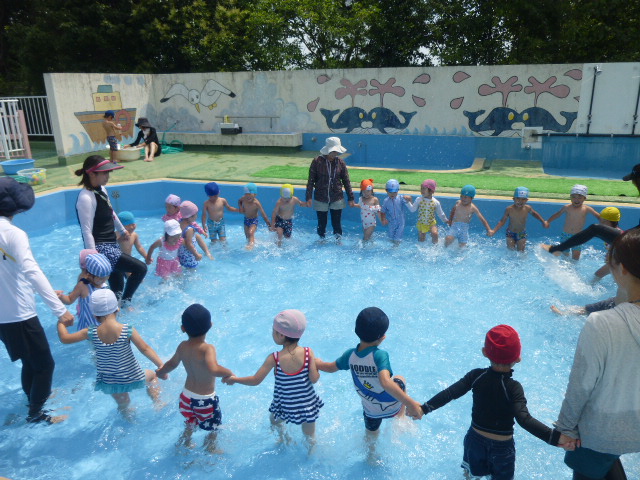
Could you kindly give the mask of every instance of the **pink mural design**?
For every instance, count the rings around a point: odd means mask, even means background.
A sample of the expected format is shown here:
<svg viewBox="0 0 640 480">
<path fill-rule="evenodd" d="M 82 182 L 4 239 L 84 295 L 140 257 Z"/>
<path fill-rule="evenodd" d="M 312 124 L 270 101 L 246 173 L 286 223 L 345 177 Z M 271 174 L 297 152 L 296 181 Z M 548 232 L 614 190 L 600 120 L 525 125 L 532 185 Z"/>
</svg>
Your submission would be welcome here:
<svg viewBox="0 0 640 480">
<path fill-rule="evenodd" d="M 413 83 L 428 84 L 431 80 L 431 78 L 429 74 L 421 74 L 413 80 Z"/>
<path fill-rule="evenodd" d="M 582 70 L 578 69 L 572 69 L 572 70 L 565 72 L 565 74 L 564 75 L 578 81 L 582 79 Z"/>
<path fill-rule="evenodd" d="M 327 82 L 332 78 L 324 74 L 317 76 L 317 83 L 319 84 L 323 84 Z"/>
<path fill-rule="evenodd" d="M 335 98 L 339 100 L 343 99 L 347 96 L 351 96 L 351 106 L 354 107 L 355 98 L 357 95 L 364 96 L 368 95 L 366 90 L 367 82 L 366 80 L 361 80 L 355 84 L 353 84 L 347 79 L 343 78 L 339 82 L 346 87 L 344 88 L 338 88 L 335 93 Z"/>
<path fill-rule="evenodd" d="M 316 109 L 320 99 L 320 97 L 317 97 L 316 99 L 312 101 L 307 104 L 307 111 L 312 112 L 314 112 Z"/>
<path fill-rule="evenodd" d="M 423 98 L 412 95 L 412 99 L 415 105 L 419 107 L 424 107 L 426 104 L 426 100 Z"/>
<path fill-rule="evenodd" d="M 384 108 L 384 95 L 389 93 L 400 97 L 404 96 L 405 92 L 405 88 L 398 86 L 394 86 L 396 79 L 391 77 L 388 81 L 382 84 L 373 78 L 370 82 L 371 85 L 378 88 L 373 88 L 368 91 L 370 96 L 376 95 L 380 95 L 380 106 Z"/>
<path fill-rule="evenodd" d="M 452 78 L 455 83 L 459 83 L 471 77 L 470 75 L 465 72 L 461 71 L 459 71 L 454 74 Z"/>
<path fill-rule="evenodd" d="M 544 93 L 549 93 L 558 98 L 566 98 L 570 92 L 570 88 L 565 85 L 552 86 L 558 79 L 554 76 L 550 77 L 543 83 L 539 82 L 535 77 L 532 76 L 528 79 L 532 86 L 525 87 L 524 92 L 527 93 L 534 93 L 534 106 L 537 106 L 537 101 L 539 96 Z"/>
<path fill-rule="evenodd" d="M 495 76 L 490 80 L 493 82 L 493 86 L 487 84 L 483 84 L 479 87 L 478 92 L 481 96 L 488 96 L 499 92 L 502 96 L 502 106 L 506 107 L 509 95 L 513 92 L 518 92 L 522 90 L 522 85 L 515 83 L 519 80 L 517 76 L 512 76 L 503 83 L 499 77 Z"/>
<path fill-rule="evenodd" d="M 450 104 L 450 108 L 455 110 L 461 107 L 464 99 L 464 97 L 459 97 L 451 100 Z"/>
</svg>

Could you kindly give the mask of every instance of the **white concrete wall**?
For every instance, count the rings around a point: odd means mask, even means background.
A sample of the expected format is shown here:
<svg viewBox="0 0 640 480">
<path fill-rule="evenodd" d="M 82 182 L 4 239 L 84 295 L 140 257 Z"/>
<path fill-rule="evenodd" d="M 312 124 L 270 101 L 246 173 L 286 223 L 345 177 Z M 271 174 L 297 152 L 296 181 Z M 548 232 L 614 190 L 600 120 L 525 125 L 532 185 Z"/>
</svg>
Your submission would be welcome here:
<svg viewBox="0 0 640 480">
<path fill-rule="evenodd" d="M 247 132 L 289 132 L 451 135 L 519 136 L 522 126 L 542 126 L 545 131 L 579 133 L 585 132 L 593 75 L 594 64 L 572 64 L 568 65 L 540 65 L 404 68 L 177 74 L 166 75 L 108 74 L 46 74 L 45 78 L 59 156 L 96 151 L 105 146 L 91 140 L 75 113 L 95 110 L 92 94 L 101 85 L 110 85 L 122 97 L 122 108 L 136 108 L 136 118 L 146 116 L 159 131 L 172 130 L 184 132 L 219 132 L 220 117 L 228 115 Z M 640 63 L 601 64 L 602 73 L 597 78 L 590 133 L 629 133 L 638 89 Z M 278 118 L 240 118 L 273 116 Z"/>
</svg>

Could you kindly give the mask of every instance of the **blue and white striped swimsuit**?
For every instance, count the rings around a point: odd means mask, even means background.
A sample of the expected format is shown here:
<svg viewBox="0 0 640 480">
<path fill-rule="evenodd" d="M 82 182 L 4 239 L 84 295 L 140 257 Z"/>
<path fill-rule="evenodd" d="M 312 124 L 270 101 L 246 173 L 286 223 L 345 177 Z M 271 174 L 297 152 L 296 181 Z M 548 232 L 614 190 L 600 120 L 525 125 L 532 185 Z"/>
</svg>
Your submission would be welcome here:
<svg viewBox="0 0 640 480">
<path fill-rule="evenodd" d="M 97 288 L 87 279 L 83 278 L 79 280 L 87 286 L 89 293 L 88 297 L 79 297 L 77 304 L 77 331 L 94 326 L 100 325 L 92 313 L 89 306 L 89 300 L 91 295 Z"/>
<path fill-rule="evenodd" d="M 298 424 L 315 422 L 319 416 L 319 410 L 324 404 L 317 394 L 309 378 L 309 349 L 305 346 L 305 359 L 303 367 L 297 373 L 289 374 L 282 370 L 279 363 L 278 352 L 272 353 L 276 362 L 274 396 L 269 410 L 275 417 L 288 423 Z"/>
<path fill-rule="evenodd" d="M 187 249 L 184 240 L 178 250 L 178 257 L 181 267 L 192 269 L 197 267 L 199 262 L 193 254 Z M 186 238 L 186 234 L 189 229 L 194 229 L 194 237 L 192 237 L 192 243 L 196 244 L 195 243 L 195 228 L 191 224 L 183 230 L 182 237 L 184 239 Z"/>
<path fill-rule="evenodd" d="M 96 355 L 97 375 L 95 389 L 111 394 L 116 393 L 125 393 L 145 386 L 145 374 L 138 363 L 131 348 L 130 338 L 132 333 L 132 328 L 124 323 L 121 333 L 114 344 L 105 344 L 98 338 L 97 327 L 90 327 L 88 331 L 88 339 L 92 342 Z"/>
</svg>

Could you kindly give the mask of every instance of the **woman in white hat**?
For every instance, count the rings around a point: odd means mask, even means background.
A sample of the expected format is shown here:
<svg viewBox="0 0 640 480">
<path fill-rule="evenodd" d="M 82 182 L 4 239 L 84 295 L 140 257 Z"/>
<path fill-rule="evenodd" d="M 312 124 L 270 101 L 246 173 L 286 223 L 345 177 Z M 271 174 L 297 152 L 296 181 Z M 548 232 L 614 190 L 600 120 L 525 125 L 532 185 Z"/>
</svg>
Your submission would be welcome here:
<svg viewBox="0 0 640 480">
<path fill-rule="evenodd" d="M 320 151 L 320 155 L 313 160 L 310 166 L 306 192 L 306 198 L 307 206 L 313 206 L 317 214 L 318 221 L 317 232 L 320 237 L 324 239 L 328 218 L 329 211 L 331 215 L 331 221 L 334 235 L 338 238 L 342 235 L 341 214 L 345 204 L 343 188 L 346 192 L 350 206 L 354 206 L 354 197 L 351 186 L 347 167 L 345 161 L 338 156 L 348 150 L 342 146 L 339 137 L 328 137 L 324 146 Z"/>
</svg>

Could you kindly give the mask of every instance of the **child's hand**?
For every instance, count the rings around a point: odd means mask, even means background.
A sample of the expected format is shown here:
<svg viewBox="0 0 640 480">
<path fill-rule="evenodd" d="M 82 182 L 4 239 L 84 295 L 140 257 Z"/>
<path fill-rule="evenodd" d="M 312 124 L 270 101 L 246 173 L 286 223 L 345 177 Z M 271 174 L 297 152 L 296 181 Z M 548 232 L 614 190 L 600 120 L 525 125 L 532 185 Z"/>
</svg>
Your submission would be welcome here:
<svg viewBox="0 0 640 480">
<path fill-rule="evenodd" d="M 145 261 L 147 265 L 149 265 L 153 263 L 153 259 L 150 257 L 146 257 Z"/>
<path fill-rule="evenodd" d="M 558 442 L 558 447 L 562 448 L 567 451 L 571 451 L 575 450 L 575 448 L 579 447 L 581 443 L 579 439 L 575 439 L 566 435 L 561 434 Z"/>
<path fill-rule="evenodd" d="M 493 237 L 495 235 L 495 231 L 490 229 L 487 233 L 487 234 L 489 237 Z"/>
<path fill-rule="evenodd" d="M 201 253 L 196 252 L 196 253 L 195 257 L 197 261 L 201 261 L 203 257 Z"/>
<path fill-rule="evenodd" d="M 420 404 L 415 401 L 411 401 L 413 402 L 406 406 L 406 415 L 413 419 L 414 420 L 420 420 L 424 414 Z"/>
<path fill-rule="evenodd" d="M 159 368 L 155 370 L 155 372 L 157 377 L 163 380 L 168 380 L 169 376 L 167 373 L 160 373 L 158 372 L 162 369 L 160 368 Z"/>
<path fill-rule="evenodd" d="M 207 251 L 206 253 L 207 257 L 211 260 L 214 260 L 214 258 L 212 254 L 211 255 L 210 251 Z"/>
<path fill-rule="evenodd" d="M 238 378 L 233 375 L 225 377 L 223 377 L 222 380 L 223 383 L 229 385 L 233 385 L 236 383 L 235 379 Z"/>
<path fill-rule="evenodd" d="M 544 221 L 543 223 L 543 227 L 547 229 L 550 227 L 550 223 L 548 221 Z"/>
<path fill-rule="evenodd" d="M 68 311 L 67 310 L 64 314 L 59 317 L 58 318 L 59 323 L 61 323 L 67 327 L 69 327 L 73 325 L 74 321 L 74 316 Z"/>
<path fill-rule="evenodd" d="M 381 223 L 383 226 L 387 226 L 389 222 L 387 222 L 389 221 L 385 219 L 381 219 Z"/>
<path fill-rule="evenodd" d="M 405 201 L 411 203 L 413 199 L 412 198 L 410 195 L 404 195 L 404 197 Z"/>
<path fill-rule="evenodd" d="M 65 293 L 61 290 L 55 290 L 55 292 L 58 298 L 60 299 L 64 294 Z"/>
</svg>

